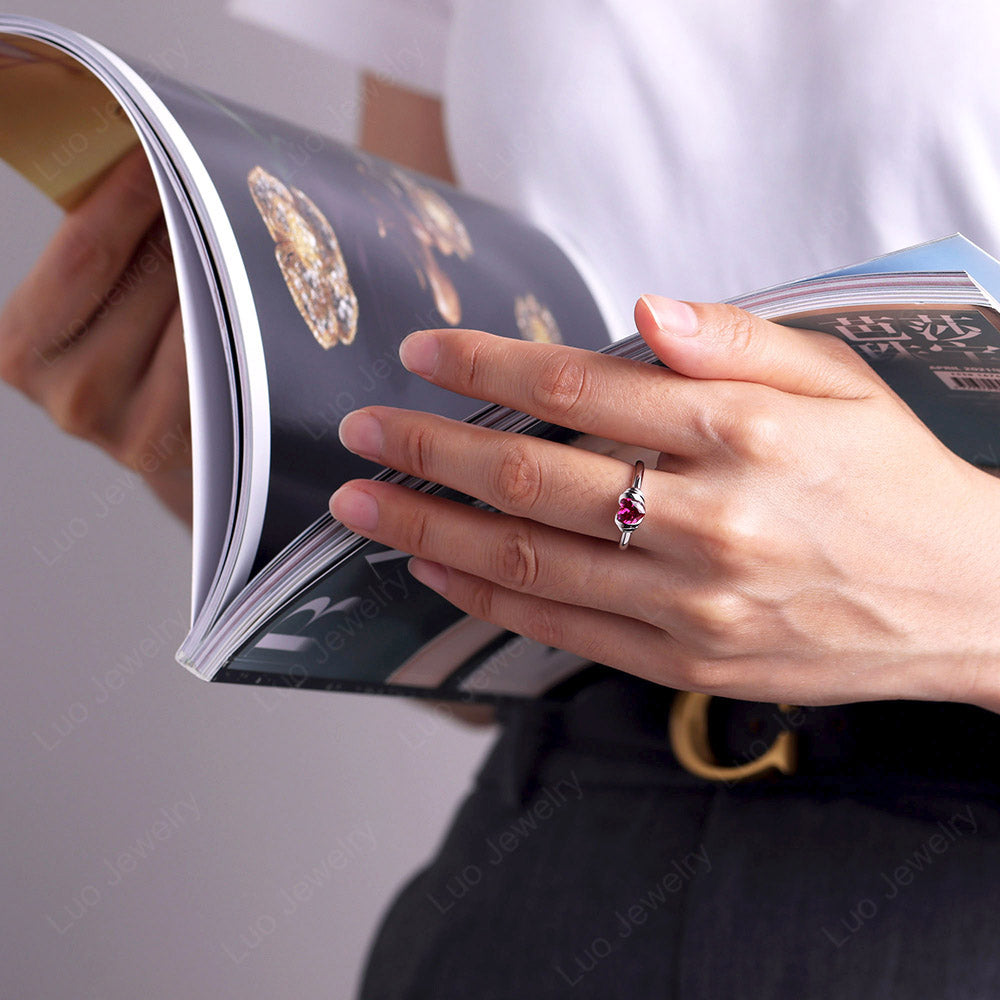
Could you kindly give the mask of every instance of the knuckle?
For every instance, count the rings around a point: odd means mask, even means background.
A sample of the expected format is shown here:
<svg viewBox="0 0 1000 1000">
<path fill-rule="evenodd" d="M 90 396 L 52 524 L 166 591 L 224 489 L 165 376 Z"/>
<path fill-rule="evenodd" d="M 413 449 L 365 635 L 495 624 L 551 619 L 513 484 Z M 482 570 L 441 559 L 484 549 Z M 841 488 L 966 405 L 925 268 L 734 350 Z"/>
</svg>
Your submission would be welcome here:
<svg viewBox="0 0 1000 1000">
<path fill-rule="evenodd" d="M 693 432 L 705 453 L 718 453 L 724 455 L 733 451 L 739 428 L 739 416 L 745 405 L 746 384 L 731 383 L 723 381 L 717 384 L 713 391 L 714 400 L 704 400 L 693 405 L 687 418 Z"/>
<path fill-rule="evenodd" d="M 731 425 L 729 439 L 731 447 L 742 457 L 750 461 L 766 464 L 775 462 L 784 455 L 788 446 L 784 424 L 779 415 L 769 408 L 757 407 L 743 412 Z"/>
<path fill-rule="evenodd" d="M 571 354 L 564 351 L 560 351 L 549 355 L 540 367 L 538 376 L 532 387 L 534 401 L 541 406 L 545 412 L 553 414 L 557 417 L 570 415 L 585 407 L 590 394 L 587 370 L 584 364 Z"/>
<path fill-rule="evenodd" d="M 524 525 L 508 532 L 497 547 L 496 554 L 496 573 L 498 581 L 504 586 L 519 590 L 531 590 L 539 581 L 539 560 L 530 527 Z"/>
<path fill-rule="evenodd" d="M 538 506 L 543 494 L 543 478 L 539 462 L 533 455 L 528 442 L 518 437 L 503 444 L 499 462 L 496 467 L 494 491 L 499 509 L 507 511 L 530 512 Z"/>
<path fill-rule="evenodd" d="M 495 618 L 496 606 L 495 598 L 497 590 L 494 584 L 488 581 L 477 578 L 473 578 L 468 582 L 464 605 L 468 614 L 480 620 L 497 623 Z"/>
<path fill-rule="evenodd" d="M 731 450 L 731 433 L 730 426 L 732 421 L 728 415 L 731 411 L 727 409 L 722 410 L 723 416 L 708 407 L 696 407 L 690 417 L 690 423 L 693 434 L 700 443 L 702 450 L 706 455 L 710 454 L 725 453 Z"/>
<path fill-rule="evenodd" d="M 404 461 L 406 471 L 410 472 L 420 477 L 430 479 L 435 477 L 431 475 L 431 466 L 433 451 L 433 430 L 421 422 L 417 422 L 408 425 L 404 431 L 401 442 Z"/>
<path fill-rule="evenodd" d="M 109 280 L 112 276 L 114 255 L 111 247 L 106 240 L 99 238 L 85 222 L 70 217 L 62 230 L 57 246 L 58 253 L 55 265 L 58 274 L 64 279 L 71 282 L 78 279 Z"/>
<path fill-rule="evenodd" d="M 847 341 L 835 334 L 824 331 L 814 331 L 810 330 L 805 332 L 815 338 L 816 343 L 822 346 L 830 358 L 850 371 L 868 373 L 872 371 L 870 366 Z"/>
<path fill-rule="evenodd" d="M 101 397 L 89 379 L 79 377 L 65 387 L 49 402 L 49 410 L 56 424 L 65 432 L 74 436 L 93 441 L 101 435 L 104 423 L 104 415 Z"/>
<path fill-rule="evenodd" d="M 854 396 L 871 390 L 883 382 L 870 366 L 847 342 L 832 334 L 817 331 L 815 335 L 821 342 L 834 366 L 834 371 L 839 377 L 831 386 L 831 390 Z"/>
<path fill-rule="evenodd" d="M 545 645 L 560 649 L 564 648 L 565 638 L 565 630 L 560 621 L 555 606 L 544 599 L 537 598 L 528 601 L 525 613 L 523 630 L 518 627 L 517 631 Z"/>
<path fill-rule="evenodd" d="M 849 344 L 834 334 L 823 331 L 807 331 L 815 336 L 817 342 L 822 344 L 832 357 L 853 367 L 859 364 L 868 367 Z"/>
<path fill-rule="evenodd" d="M 730 577 L 737 575 L 758 555 L 764 541 L 759 523 L 752 513 L 741 503 L 729 500 L 717 504 L 714 511 L 706 511 L 706 516 L 699 524 L 696 530 L 695 544 L 702 569 L 708 572 L 723 573 Z"/>
<path fill-rule="evenodd" d="M 735 655 L 741 650 L 748 623 L 746 605 L 738 593 L 725 591 L 700 596 L 689 600 L 684 610 L 686 625 L 694 646 L 702 653 L 712 658 L 723 658 Z"/>
<path fill-rule="evenodd" d="M 488 349 L 486 342 L 480 338 L 474 338 L 470 340 L 463 338 L 457 352 L 456 367 L 458 376 L 457 381 L 459 385 L 471 389 L 479 388 L 484 379 L 484 373 L 491 369 L 486 356 Z"/>
<path fill-rule="evenodd" d="M 432 527 L 432 519 L 429 512 L 417 505 L 409 513 L 405 529 L 405 538 L 403 548 L 417 555 L 422 555 L 428 552 L 428 545 L 431 537 Z"/>
<path fill-rule="evenodd" d="M 748 355 L 752 353 L 755 345 L 755 329 L 757 322 L 755 317 L 743 310 L 734 307 L 727 310 L 727 331 L 730 351 L 739 355 Z"/>
</svg>

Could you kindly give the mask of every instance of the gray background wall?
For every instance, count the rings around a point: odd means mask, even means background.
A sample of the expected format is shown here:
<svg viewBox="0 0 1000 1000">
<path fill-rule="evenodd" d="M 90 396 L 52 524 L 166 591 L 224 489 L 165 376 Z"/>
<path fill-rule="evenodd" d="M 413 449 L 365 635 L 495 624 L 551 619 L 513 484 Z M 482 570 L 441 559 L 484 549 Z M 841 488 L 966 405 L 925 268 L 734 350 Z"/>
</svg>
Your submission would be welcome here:
<svg viewBox="0 0 1000 1000">
<path fill-rule="evenodd" d="M 396 887 L 429 855 L 491 737 L 401 700 L 304 692 L 266 692 L 198 682 L 172 660 L 187 618 L 191 539 L 144 490 L 94 448 L 62 435 L 34 405 L 0 385 L 0 572 L 3 578 L 0 818 L 4 858 L 0 871 L 0 996 L 7 998 L 274 998 L 350 997 L 354 992 L 367 941 Z M 355 74 L 329 58 L 227 18 L 221 0 L 173 0 L 168 4 L 74 0 L 33 0 L 12 9 L 66 24 L 166 72 L 346 139 L 355 129 Z M 0 173 L 0 299 L 5 299 L 52 233 L 59 213 L 5 167 Z M 124 497 L 110 510 L 101 499 Z"/>
</svg>

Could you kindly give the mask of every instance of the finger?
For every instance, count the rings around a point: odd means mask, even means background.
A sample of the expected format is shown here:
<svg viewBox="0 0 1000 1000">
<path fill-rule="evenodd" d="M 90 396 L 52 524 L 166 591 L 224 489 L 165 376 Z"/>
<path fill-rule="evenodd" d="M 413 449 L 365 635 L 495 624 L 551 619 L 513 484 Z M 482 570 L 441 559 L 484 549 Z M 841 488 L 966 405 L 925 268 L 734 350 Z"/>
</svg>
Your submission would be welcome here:
<svg viewBox="0 0 1000 1000">
<path fill-rule="evenodd" d="M 619 495 L 632 484 L 634 466 L 611 456 L 596 454 L 530 436 L 495 431 L 425 413 L 382 407 L 369 407 L 349 414 L 341 423 L 340 434 L 345 447 L 373 461 L 472 496 L 504 512 L 599 539 L 618 540 L 621 532 L 614 524 Z M 704 487 L 683 478 L 648 469 L 642 482 L 646 515 L 629 544 L 662 552 L 675 547 L 684 534 L 696 534 L 694 512 L 703 510 Z"/>
<path fill-rule="evenodd" d="M 639 299 L 634 311 L 637 329 L 658 357 L 671 369 L 691 378 L 756 382 L 780 390 L 801 395 L 858 398 L 870 396 L 875 382 L 870 369 L 846 344 L 829 334 L 785 327 L 760 318 L 735 307 L 723 304 L 691 304 L 646 294 Z"/>
<path fill-rule="evenodd" d="M 192 499 L 191 436 L 184 346 L 179 306 L 175 308 L 156 346 L 151 360 L 132 395 L 128 408 L 118 429 L 119 436 L 109 449 L 118 460 L 141 474 L 157 495 L 173 513 L 190 526 L 192 518 Z"/>
<path fill-rule="evenodd" d="M 400 357 L 405 367 L 438 385 L 473 398 L 501 403 L 551 423 L 656 451 L 701 454 L 716 416 L 728 412 L 728 382 L 722 392 L 656 366 L 560 345 L 520 341 L 471 330 L 425 330 L 409 335 L 400 346 Z"/>
<path fill-rule="evenodd" d="M 190 473 L 191 459 L 189 410 L 185 351 L 179 309 L 175 307 L 175 312 L 165 325 L 164 333 L 157 342 L 151 359 L 133 392 L 118 428 L 118 436 L 114 442 L 119 460 L 150 478 L 153 474 L 178 469 Z"/>
<path fill-rule="evenodd" d="M 675 627 L 678 621 L 675 598 L 680 587 L 688 585 L 686 567 L 643 551 L 622 553 L 613 542 L 579 536 L 527 520 L 484 510 L 389 483 L 354 480 L 340 488 L 331 499 L 331 513 L 348 527 L 389 547 L 437 562 L 443 562 L 471 575 L 535 597 L 610 612 L 662 627 Z"/>
<path fill-rule="evenodd" d="M 511 590 L 454 569 L 417 559 L 410 562 L 411 574 L 468 614 L 549 646 L 575 653 L 586 660 L 615 667 L 657 683 L 683 686 L 686 657 L 679 643 L 667 632 L 648 624 L 608 612 L 556 602 Z"/>
<path fill-rule="evenodd" d="M 145 154 L 138 150 L 125 156 L 86 200 L 70 212 L 26 279 L 14 292 L 0 316 L 0 365 L 4 379 L 21 389 L 39 369 L 73 346 L 85 333 L 91 316 L 102 307 L 105 297 L 134 254 L 137 245 L 160 212 L 160 202 Z"/>
<path fill-rule="evenodd" d="M 167 320 L 177 306 L 177 293 L 165 226 L 157 225 L 143 243 L 98 312 L 93 315 L 87 334 L 72 348 L 37 370 L 23 388 L 27 394 L 42 404 L 64 430 L 104 445 L 114 440 L 137 385 L 150 362 L 164 333 Z"/>
</svg>

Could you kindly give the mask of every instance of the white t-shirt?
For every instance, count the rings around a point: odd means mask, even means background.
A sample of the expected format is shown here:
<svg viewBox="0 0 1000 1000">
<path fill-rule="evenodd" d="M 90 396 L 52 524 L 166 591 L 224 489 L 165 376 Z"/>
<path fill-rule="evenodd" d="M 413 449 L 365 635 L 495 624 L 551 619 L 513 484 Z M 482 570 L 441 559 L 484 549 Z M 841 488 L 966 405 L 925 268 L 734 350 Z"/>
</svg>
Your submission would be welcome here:
<svg viewBox="0 0 1000 1000">
<path fill-rule="evenodd" d="M 581 251 L 606 284 L 623 333 L 630 332 L 633 300 L 646 291 L 693 299 L 717 300 L 961 230 L 993 253 L 1000 251 L 1000 62 L 994 52 L 1000 31 L 1000 4 L 979 0 L 729 0 L 234 0 L 234 12 L 321 46 L 355 64 L 443 98 L 449 147 L 459 183 L 469 191 L 523 213 Z"/>
</svg>

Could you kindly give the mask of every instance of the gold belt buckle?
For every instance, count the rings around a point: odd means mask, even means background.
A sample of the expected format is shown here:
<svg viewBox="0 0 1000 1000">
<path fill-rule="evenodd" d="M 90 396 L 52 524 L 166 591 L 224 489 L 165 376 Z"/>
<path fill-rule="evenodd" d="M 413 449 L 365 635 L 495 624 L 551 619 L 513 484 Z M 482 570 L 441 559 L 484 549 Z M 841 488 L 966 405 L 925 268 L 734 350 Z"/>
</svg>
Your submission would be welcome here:
<svg viewBox="0 0 1000 1000">
<path fill-rule="evenodd" d="M 759 777 L 773 770 L 786 774 L 794 773 L 796 765 L 797 736 L 790 729 L 783 729 L 768 748 L 761 755 L 742 764 L 730 766 L 719 764 L 711 748 L 708 735 L 708 708 L 713 696 L 694 692 L 678 692 L 672 701 L 669 718 L 669 736 L 672 749 L 679 763 L 692 774 L 710 780 L 724 782 L 736 782 Z M 781 704 L 777 707 L 786 715 L 794 710 L 794 706 Z"/>
</svg>

